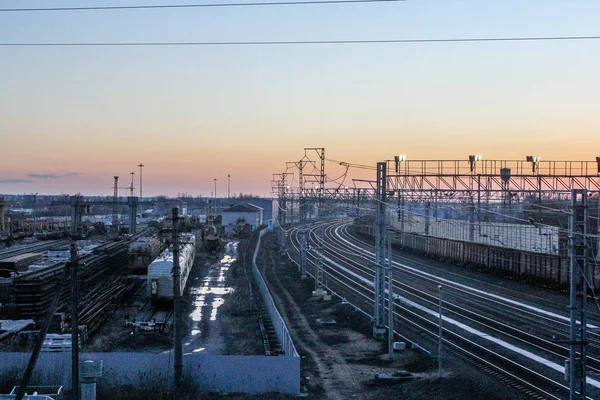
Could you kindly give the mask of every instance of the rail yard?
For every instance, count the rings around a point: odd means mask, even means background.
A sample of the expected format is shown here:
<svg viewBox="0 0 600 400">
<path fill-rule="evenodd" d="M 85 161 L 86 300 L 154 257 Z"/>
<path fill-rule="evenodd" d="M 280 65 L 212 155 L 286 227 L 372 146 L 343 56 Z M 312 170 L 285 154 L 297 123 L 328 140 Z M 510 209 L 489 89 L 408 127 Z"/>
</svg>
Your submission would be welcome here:
<svg viewBox="0 0 600 400">
<path fill-rule="evenodd" d="M 407 397 L 456 395 L 476 398 L 571 399 L 574 393 L 600 399 L 600 315 L 597 223 L 599 182 L 587 162 L 558 169 L 556 162 L 534 164 L 538 179 L 533 179 L 520 161 L 479 164 L 475 160 L 452 162 L 457 178 L 432 180 L 431 174 L 444 172 L 440 161 L 432 172 L 426 160 L 403 171 L 402 158 L 377 164 L 375 181 L 356 179 L 354 188 L 326 188 L 324 148 L 308 148 L 304 154 L 317 153 L 317 162 L 305 157 L 290 168 L 313 167 L 313 173 L 304 175 L 298 191 L 286 184 L 291 172 L 276 175 L 272 185 L 276 199 L 253 199 L 219 207 L 217 199 L 160 200 L 139 198 L 95 200 L 78 195 L 67 201 L 47 200 L 48 208 L 67 205 L 72 212 L 61 238 L 44 240 L 48 236 L 26 220 L 10 228 L 31 227 L 0 250 L 1 348 L 15 367 L 26 350 L 40 358 L 42 370 L 66 353 L 78 358 L 79 349 L 87 360 L 107 360 L 112 372 L 127 364 L 122 357 L 142 360 L 135 369 L 139 386 L 182 387 L 184 376 L 190 391 L 257 393 L 277 391 L 285 395 L 338 399 L 353 397 L 375 399 L 395 394 Z M 145 218 L 135 213 L 140 203 L 154 205 Z M 98 216 L 107 204 L 129 210 Z M 507 193 L 507 183 L 521 188 L 523 196 Z M 556 188 L 568 173 L 570 187 Z M 114 386 L 128 374 L 112 375 Z M 503 180 L 510 165 L 518 172 Z M 338 167 L 349 169 L 350 163 L 337 162 Z M 272 207 L 266 210 L 251 201 Z"/>
</svg>

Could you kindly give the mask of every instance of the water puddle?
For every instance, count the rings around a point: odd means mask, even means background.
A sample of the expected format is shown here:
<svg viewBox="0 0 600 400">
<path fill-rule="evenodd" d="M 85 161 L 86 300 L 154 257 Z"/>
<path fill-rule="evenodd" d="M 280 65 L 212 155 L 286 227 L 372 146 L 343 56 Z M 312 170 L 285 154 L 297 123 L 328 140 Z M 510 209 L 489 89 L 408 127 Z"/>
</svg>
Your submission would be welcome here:
<svg viewBox="0 0 600 400">
<path fill-rule="evenodd" d="M 224 302 L 224 296 L 234 290 L 226 285 L 226 275 L 231 265 L 237 259 L 237 252 L 238 242 L 228 242 L 225 247 L 225 251 L 221 259 L 217 261 L 210 261 L 207 272 L 204 265 L 200 270 L 207 273 L 204 277 L 198 276 L 189 281 L 189 298 L 192 309 L 189 315 L 189 321 L 190 331 L 184 339 L 184 354 L 190 354 L 204 352 L 210 354 L 221 354 L 225 349 L 224 339 L 220 334 L 220 325 L 218 319 L 219 308 Z"/>
</svg>

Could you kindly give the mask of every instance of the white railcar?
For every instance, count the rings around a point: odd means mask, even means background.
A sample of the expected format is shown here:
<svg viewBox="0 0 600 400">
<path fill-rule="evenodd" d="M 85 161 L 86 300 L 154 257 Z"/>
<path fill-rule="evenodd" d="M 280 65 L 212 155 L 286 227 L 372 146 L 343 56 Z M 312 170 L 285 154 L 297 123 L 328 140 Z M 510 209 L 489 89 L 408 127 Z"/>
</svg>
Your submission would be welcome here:
<svg viewBox="0 0 600 400">
<path fill-rule="evenodd" d="M 147 295 L 155 303 L 173 301 L 173 250 L 171 246 L 161 254 L 148 266 L 147 281 Z M 183 294 L 195 257 L 196 245 L 195 234 L 180 234 L 180 251 L 179 255 L 180 277 L 180 283 L 181 291 Z"/>
</svg>

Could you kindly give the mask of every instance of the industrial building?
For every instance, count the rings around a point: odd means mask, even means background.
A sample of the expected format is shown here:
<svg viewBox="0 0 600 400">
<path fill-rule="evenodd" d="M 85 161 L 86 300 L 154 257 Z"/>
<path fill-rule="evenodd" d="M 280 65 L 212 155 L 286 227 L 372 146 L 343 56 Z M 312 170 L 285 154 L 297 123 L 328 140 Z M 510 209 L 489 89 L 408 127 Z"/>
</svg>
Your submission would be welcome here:
<svg viewBox="0 0 600 400">
<path fill-rule="evenodd" d="M 225 233 L 231 233 L 237 230 L 248 230 L 253 231 L 263 224 L 263 208 L 247 203 L 239 204 L 228 208 L 222 211 L 222 225 L 225 229 Z"/>
</svg>

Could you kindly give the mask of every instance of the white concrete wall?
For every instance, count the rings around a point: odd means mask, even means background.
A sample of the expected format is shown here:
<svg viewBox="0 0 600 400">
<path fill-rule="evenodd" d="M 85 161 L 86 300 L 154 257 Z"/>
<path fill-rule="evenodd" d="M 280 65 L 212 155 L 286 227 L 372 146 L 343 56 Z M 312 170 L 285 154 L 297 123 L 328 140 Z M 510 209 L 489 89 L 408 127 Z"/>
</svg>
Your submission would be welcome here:
<svg viewBox="0 0 600 400">
<path fill-rule="evenodd" d="M 245 393 L 257 393 L 276 392 L 290 394 L 298 394 L 300 390 L 300 357 L 236 356 L 197 354 L 183 356 L 183 374 L 193 382 L 202 390 L 212 392 Z M 117 388 L 123 386 L 162 388 L 169 389 L 173 383 L 173 353 L 154 354 L 148 353 L 116 353 L 82 353 L 79 360 L 94 359 L 103 359 L 103 376 L 98 379 L 98 388 Z M 71 384 L 71 352 L 62 353 L 41 353 L 31 382 L 32 385 L 61 385 L 70 390 Z M 0 379 L 10 379 L 6 374 L 18 371 L 17 379 L 21 379 L 31 353 L 0 353 Z"/>
</svg>

